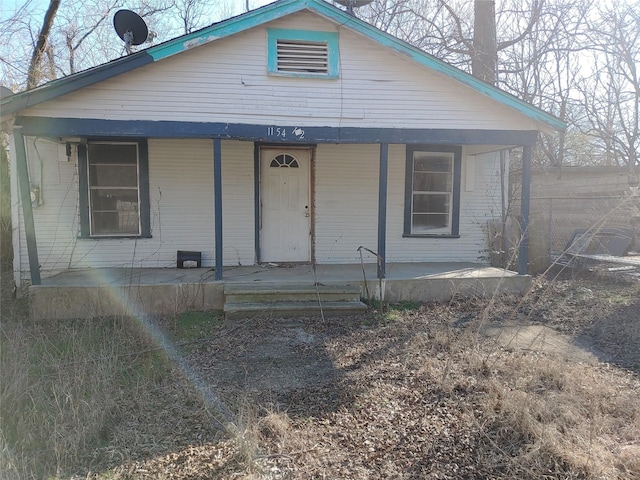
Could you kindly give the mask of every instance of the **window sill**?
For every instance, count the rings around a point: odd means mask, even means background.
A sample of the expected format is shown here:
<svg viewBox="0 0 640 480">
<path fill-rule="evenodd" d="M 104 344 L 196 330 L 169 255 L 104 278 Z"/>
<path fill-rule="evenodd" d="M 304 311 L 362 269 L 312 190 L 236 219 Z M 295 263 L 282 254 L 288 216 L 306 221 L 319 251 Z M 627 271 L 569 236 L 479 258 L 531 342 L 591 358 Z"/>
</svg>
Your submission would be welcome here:
<svg viewBox="0 0 640 480">
<path fill-rule="evenodd" d="M 83 236 L 81 235 L 76 238 L 82 240 L 110 240 L 133 239 L 148 239 L 152 238 L 152 235 L 124 235 L 120 236 L 116 235 L 92 236 Z"/>
<path fill-rule="evenodd" d="M 455 239 L 460 238 L 460 235 L 444 234 L 405 234 L 407 233 L 403 234 L 403 238 L 440 238 Z"/>
<path fill-rule="evenodd" d="M 293 72 L 268 71 L 268 76 L 284 77 L 295 78 L 316 79 L 331 80 L 335 80 L 340 78 L 339 74 L 323 73 L 319 74 L 313 73 Z"/>
</svg>

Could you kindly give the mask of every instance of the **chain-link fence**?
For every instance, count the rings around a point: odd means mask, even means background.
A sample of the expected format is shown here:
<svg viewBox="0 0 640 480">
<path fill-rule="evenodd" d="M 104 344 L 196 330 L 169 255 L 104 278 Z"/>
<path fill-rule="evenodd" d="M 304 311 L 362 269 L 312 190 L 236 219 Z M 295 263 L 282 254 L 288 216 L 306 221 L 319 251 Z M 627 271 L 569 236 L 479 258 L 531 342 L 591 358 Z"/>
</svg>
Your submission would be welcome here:
<svg viewBox="0 0 640 480">
<path fill-rule="evenodd" d="M 579 240 L 583 234 L 605 233 L 629 239 L 629 249 L 640 250 L 640 245 L 635 244 L 636 237 L 640 241 L 640 196 L 624 195 L 626 196 L 582 196 L 543 198 L 532 198 L 530 205 L 529 232 L 529 254 L 530 272 L 535 273 L 542 272 L 565 252 L 574 241 Z M 507 227 L 504 233 L 507 243 L 504 248 L 500 242 L 494 242 L 492 249 L 502 255 L 492 257 L 492 263 L 502 266 L 509 265 L 512 269 L 516 263 L 517 247 L 520 235 L 519 219 L 520 205 L 512 205 L 512 215 L 507 222 Z M 609 253 L 600 251 L 580 253 Z M 497 234 L 493 236 L 499 239 L 501 235 Z"/>
<path fill-rule="evenodd" d="M 562 254 L 567 248 L 576 235 L 588 231 L 617 230 L 626 232 L 635 230 L 640 213 L 640 198 L 629 196 L 625 197 L 615 196 L 600 196 L 595 197 L 537 198 L 531 200 L 530 213 L 532 228 L 542 230 L 536 234 L 531 233 L 533 238 L 542 237 L 546 238 L 548 254 L 552 257 Z"/>
<path fill-rule="evenodd" d="M 622 255 L 618 252 L 608 251 L 609 247 L 616 247 L 619 251 L 621 242 L 626 254 L 629 250 L 640 251 L 640 196 L 633 195 L 623 196 L 584 196 L 532 198 L 530 205 L 529 230 L 529 272 L 534 273 L 542 273 L 556 260 L 562 256 L 573 243 L 573 249 L 584 250 L 576 253 Z M 504 225 L 498 220 L 489 223 L 488 228 L 492 265 L 515 269 L 518 262 L 517 256 L 520 237 L 520 204 L 511 205 L 511 214 Z M 592 239 L 599 235 L 599 242 L 597 246 Z"/>
</svg>

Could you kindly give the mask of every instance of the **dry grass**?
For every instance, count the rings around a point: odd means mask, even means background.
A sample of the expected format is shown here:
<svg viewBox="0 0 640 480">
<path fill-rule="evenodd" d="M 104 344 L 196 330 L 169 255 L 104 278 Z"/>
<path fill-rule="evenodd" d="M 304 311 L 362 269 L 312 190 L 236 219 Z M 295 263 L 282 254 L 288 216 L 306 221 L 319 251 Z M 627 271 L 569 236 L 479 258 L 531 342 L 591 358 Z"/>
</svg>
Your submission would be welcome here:
<svg viewBox="0 0 640 480">
<path fill-rule="evenodd" d="M 2 454 L 0 465 L 10 478 L 41 478 L 46 475 L 63 475 L 67 467 L 84 463 L 92 449 L 106 441 L 121 404 L 164 378 L 169 367 L 163 355 L 156 351 L 139 355 L 135 353 L 149 346 L 149 340 L 131 319 L 121 318 L 99 319 L 88 321 L 30 323 L 25 317 L 5 318 L 1 326 L 1 353 L 0 364 L 2 375 L 0 413 L 2 428 Z"/>
<path fill-rule="evenodd" d="M 179 369 L 174 356 L 164 355 L 133 319 L 106 319 L 89 322 L 33 324 L 20 319 L 2 324 L 2 454 L 0 466 L 6 478 L 93 478 L 97 479 L 172 478 L 319 479 L 323 478 L 576 479 L 640 479 L 640 352 L 638 284 L 591 278 L 548 284 L 542 280 L 525 299 L 464 300 L 392 310 L 383 318 L 373 316 L 342 320 L 300 320 L 295 326 L 256 322 L 228 332 L 208 314 L 164 320 L 165 331 L 191 343 L 182 347 Z M 479 333 L 482 324 L 538 322 L 567 334 L 588 334 L 613 360 L 608 363 L 576 363 L 559 354 L 503 346 Z M 274 349 L 261 356 L 260 349 L 274 339 Z M 265 389 L 255 379 L 272 379 L 272 388 Z M 291 356 L 279 355 L 287 347 L 283 339 L 291 343 Z"/>
</svg>

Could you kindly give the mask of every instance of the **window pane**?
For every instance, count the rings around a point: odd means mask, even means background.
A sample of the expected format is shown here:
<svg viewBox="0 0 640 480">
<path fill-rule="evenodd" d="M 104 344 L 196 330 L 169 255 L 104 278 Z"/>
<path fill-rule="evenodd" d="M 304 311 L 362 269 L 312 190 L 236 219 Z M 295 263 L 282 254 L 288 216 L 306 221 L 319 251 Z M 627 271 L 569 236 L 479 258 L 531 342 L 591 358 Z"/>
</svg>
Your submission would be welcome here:
<svg viewBox="0 0 640 480">
<path fill-rule="evenodd" d="M 453 163 L 454 157 L 453 153 L 437 152 L 414 152 L 413 157 L 411 229 L 412 233 L 427 233 L 446 233 L 450 227 L 453 186 Z"/>
<path fill-rule="evenodd" d="M 92 221 L 92 234 L 107 234 L 111 233 L 124 234 L 139 234 L 138 198 L 137 190 L 130 189 L 126 190 L 109 189 L 91 190 Z"/>
<path fill-rule="evenodd" d="M 297 161 L 293 156 L 286 154 L 282 154 L 277 156 L 271 161 L 270 166 L 272 168 L 288 167 L 291 168 L 299 168 L 299 165 Z"/>
<path fill-rule="evenodd" d="M 88 155 L 91 163 L 135 163 L 137 159 L 137 144 L 117 144 L 95 143 L 88 145 Z"/>
<path fill-rule="evenodd" d="M 92 206 L 95 211 L 137 211 L 138 199 L 137 189 L 93 189 L 91 192 L 91 200 Z"/>
<path fill-rule="evenodd" d="M 439 192 L 450 192 L 452 184 L 452 175 L 449 173 L 439 173 L 415 172 L 413 176 L 413 190 L 416 192 L 426 192 L 430 191 Z"/>
<path fill-rule="evenodd" d="M 445 172 L 451 172 L 453 156 L 448 154 L 417 152 L 414 153 L 414 171 Z"/>
<path fill-rule="evenodd" d="M 107 144 L 97 143 L 88 145 L 88 160 L 90 223 L 90 231 L 92 235 L 140 235 L 140 228 L 138 180 L 138 159 L 137 144 Z"/>
<path fill-rule="evenodd" d="M 413 233 L 427 233 L 431 230 L 445 228 L 449 226 L 449 214 L 413 214 Z"/>
<path fill-rule="evenodd" d="M 449 201 L 450 195 L 444 194 L 414 194 L 413 213 L 449 213 Z"/>
<path fill-rule="evenodd" d="M 139 235 L 138 217 L 136 213 L 130 212 L 127 214 L 116 212 L 94 212 L 92 217 L 93 225 L 93 235 L 107 235 L 111 234 L 128 235 Z"/>
<path fill-rule="evenodd" d="M 135 163 L 131 165 L 92 164 L 90 168 L 90 178 L 91 186 L 110 186 L 137 187 L 137 166 Z"/>
</svg>

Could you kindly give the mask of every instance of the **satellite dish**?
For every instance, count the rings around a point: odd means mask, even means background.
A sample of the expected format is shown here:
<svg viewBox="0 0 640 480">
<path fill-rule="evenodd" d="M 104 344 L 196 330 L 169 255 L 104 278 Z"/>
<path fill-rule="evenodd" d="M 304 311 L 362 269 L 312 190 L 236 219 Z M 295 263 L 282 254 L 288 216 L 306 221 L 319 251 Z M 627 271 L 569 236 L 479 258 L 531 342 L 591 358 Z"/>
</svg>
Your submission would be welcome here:
<svg viewBox="0 0 640 480">
<path fill-rule="evenodd" d="M 372 3 L 373 0 L 335 0 L 335 2 L 346 7 L 349 14 L 354 15 L 354 8 L 358 8 Z"/>
<path fill-rule="evenodd" d="M 145 42 L 149 34 L 148 27 L 142 18 L 137 14 L 129 10 L 120 10 L 115 13 L 113 21 L 115 29 L 118 35 L 125 43 L 125 47 L 128 54 L 131 54 L 131 45 L 139 45 Z"/>
</svg>

